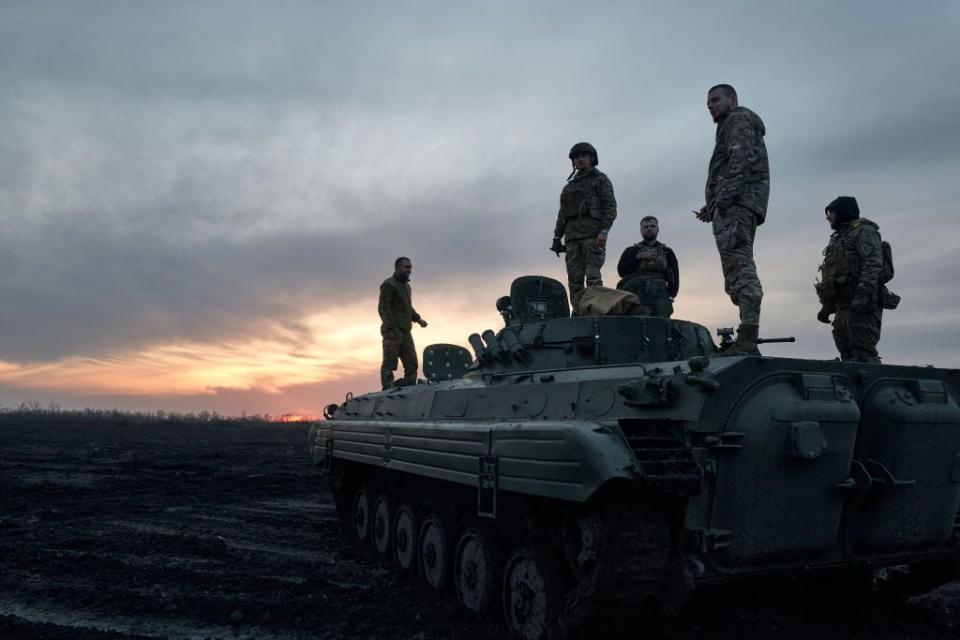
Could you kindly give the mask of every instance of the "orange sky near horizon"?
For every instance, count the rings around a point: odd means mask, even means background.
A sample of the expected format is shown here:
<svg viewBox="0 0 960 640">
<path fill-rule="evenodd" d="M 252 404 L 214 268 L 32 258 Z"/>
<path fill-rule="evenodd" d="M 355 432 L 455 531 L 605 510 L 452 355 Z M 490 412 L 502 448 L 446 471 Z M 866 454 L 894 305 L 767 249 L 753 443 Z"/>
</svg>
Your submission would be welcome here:
<svg viewBox="0 0 960 640">
<path fill-rule="evenodd" d="M 265 410 L 271 413 L 316 413 L 324 404 L 342 399 L 344 381 L 369 380 L 370 389 L 351 388 L 355 394 L 373 390 L 377 382 L 381 353 L 376 297 L 368 297 L 331 309 L 309 313 L 299 323 L 308 330 L 305 335 L 281 326 L 268 327 L 260 338 L 219 343 L 180 341 L 167 344 L 156 344 L 142 350 L 117 352 L 96 357 L 74 356 L 51 362 L 37 363 L 0 362 L 0 384 L 57 400 L 58 393 L 72 397 L 123 396 L 149 397 L 193 396 L 200 405 L 203 397 L 225 390 L 240 392 L 255 391 L 276 398 L 279 403 Z M 415 290 L 415 304 L 430 324 L 426 329 L 415 327 L 414 336 L 419 353 L 430 343 L 451 343 L 468 347 L 468 334 L 501 327 L 493 305 L 503 286 L 491 284 L 464 297 L 453 298 L 434 292 Z M 315 385 L 323 395 L 307 406 L 281 404 L 284 391 L 300 385 Z M 709 309 L 708 302 L 716 305 L 721 301 L 715 296 L 699 296 L 695 291 L 678 304 L 678 318 L 684 311 L 715 315 L 722 309 Z"/>
</svg>

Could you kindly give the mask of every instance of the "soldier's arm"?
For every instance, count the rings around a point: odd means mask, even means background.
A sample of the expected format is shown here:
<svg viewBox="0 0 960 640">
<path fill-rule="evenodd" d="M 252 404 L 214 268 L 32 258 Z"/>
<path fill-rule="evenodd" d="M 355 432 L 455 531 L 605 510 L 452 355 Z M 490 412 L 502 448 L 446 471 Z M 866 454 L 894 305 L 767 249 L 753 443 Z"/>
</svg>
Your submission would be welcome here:
<svg viewBox="0 0 960 640">
<path fill-rule="evenodd" d="M 620 258 L 617 267 L 618 273 L 620 277 L 625 277 L 635 273 L 639 265 L 639 261 L 636 256 L 637 252 L 636 246 L 630 246 L 625 249 Z"/>
<path fill-rule="evenodd" d="M 665 253 L 668 266 L 668 294 L 670 298 L 674 298 L 677 296 L 679 289 L 679 272 L 678 261 L 675 254 L 672 249 L 666 248 Z"/>
<path fill-rule="evenodd" d="M 555 227 L 554 236 L 556 238 L 562 238 L 564 234 L 566 222 L 563 215 L 562 201 L 561 206 L 558 211 L 557 219 Z"/>
<path fill-rule="evenodd" d="M 861 260 L 861 270 L 859 276 L 855 295 L 865 297 L 871 300 L 876 300 L 883 263 L 881 241 L 879 233 L 871 227 L 863 225 L 860 230 L 856 248 Z"/>
<path fill-rule="evenodd" d="M 601 217 L 601 231 L 608 232 L 617 216 L 617 206 L 612 183 L 605 175 L 598 183 L 598 195 L 600 203 Z"/>
<path fill-rule="evenodd" d="M 385 328 L 390 329 L 396 329 L 396 324 L 393 315 L 393 303 L 394 289 L 385 283 L 380 286 L 380 293 L 378 305 L 378 311 L 382 322 Z"/>
<path fill-rule="evenodd" d="M 411 306 L 412 317 L 411 318 L 413 322 L 419 323 L 423 320 L 422 319 L 418 312 Z"/>
<path fill-rule="evenodd" d="M 749 177 L 751 168 L 757 159 L 759 152 L 760 140 L 751 122 L 744 116 L 737 114 L 731 114 L 724 128 L 725 143 L 728 153 L 728 162 L 718 181 L 715 200 L 716 209 L 723 211 L 730 207 L 744 190 Z"/>
</svg>

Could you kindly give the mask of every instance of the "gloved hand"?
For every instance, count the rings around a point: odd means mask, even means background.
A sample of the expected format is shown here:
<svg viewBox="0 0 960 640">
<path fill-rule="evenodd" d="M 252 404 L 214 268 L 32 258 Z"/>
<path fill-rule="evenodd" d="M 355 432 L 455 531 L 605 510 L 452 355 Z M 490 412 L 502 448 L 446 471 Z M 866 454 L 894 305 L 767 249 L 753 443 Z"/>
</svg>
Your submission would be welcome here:
<svg viewBox="0 0 960 640">
<path fill-rule="evenodd" d="M 827 307 L 823 306 L 817 314 L 817 319 L 822 323 L 828 324 L 831 322 L 830 319 L 831 311 Z"/>
<path fill-rule="evenodd" d="M 562 243 L 560 238 L 554 237 L 550 250 L 556 253 L 557 257 L 559 257 L 561 253 L 565 252 L 566 250 L 565 246 Z"/>
</svg>

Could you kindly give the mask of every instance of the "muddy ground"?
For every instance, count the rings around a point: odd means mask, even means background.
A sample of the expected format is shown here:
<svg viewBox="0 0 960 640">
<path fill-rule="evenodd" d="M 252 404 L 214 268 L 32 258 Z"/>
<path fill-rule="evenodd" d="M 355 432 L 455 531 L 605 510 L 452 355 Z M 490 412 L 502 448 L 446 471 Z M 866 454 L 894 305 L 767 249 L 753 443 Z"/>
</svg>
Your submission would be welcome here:
<svg viewBox="0 0 960 640">
<path fill-rule="evenodd" d="M 417 583 L 358 554 L 343 543 L 323 476 L 308 464 L 304 425 L 246 426 L 1 426 L 0 431 L 0 638 L 96 639 L 143 638 L 474 638 L 489 640 L 506 636 L 504 627 L 476 620 L 459 610 L 451 594 L 435 595 Z M 843 600 L 812 605 L 788 588 L 742 589 L 699 597 L 676 619 L 659 623 L 631 611 L 603 617 L 583 637 L 714 638 L 960 638 L 960 582 L 899 606 L 852 608 Z"/>
</svg>

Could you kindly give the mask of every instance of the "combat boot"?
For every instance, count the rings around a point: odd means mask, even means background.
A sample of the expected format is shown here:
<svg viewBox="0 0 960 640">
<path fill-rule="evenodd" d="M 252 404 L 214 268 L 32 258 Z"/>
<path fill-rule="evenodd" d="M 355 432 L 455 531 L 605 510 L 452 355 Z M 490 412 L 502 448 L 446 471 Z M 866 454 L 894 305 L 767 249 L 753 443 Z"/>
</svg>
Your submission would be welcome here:
<svg viewBox="0 0 960 640">
<path fill-rule="evenodd" d="M 738 329 L 737 338 L 727 349 L 722 352 L 723 356 L 746 355 L 761 355 L 759 351 L 757 342 L 759 329 L 758 325 L 741 324 Z"/>
</svg>

